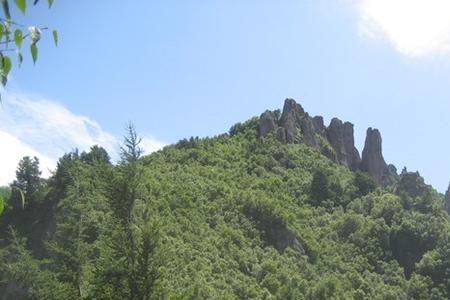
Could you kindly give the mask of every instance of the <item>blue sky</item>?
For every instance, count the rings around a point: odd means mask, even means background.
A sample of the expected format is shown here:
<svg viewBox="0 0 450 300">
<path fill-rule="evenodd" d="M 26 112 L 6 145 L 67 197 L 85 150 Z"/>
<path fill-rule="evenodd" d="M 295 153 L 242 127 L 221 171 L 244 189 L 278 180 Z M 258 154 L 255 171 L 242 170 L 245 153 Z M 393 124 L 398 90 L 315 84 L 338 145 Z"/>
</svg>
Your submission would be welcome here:
<svg viewBox="0 0 450 300">
<path fill-rule="evenodd" d="M 189 136 L 210 136 L 225 132 L 235 123 L 260 114 L 266 109 L 281 108 L 286 97 L 296 98 L 310 114 L 322 114 L 327 122 L 334 116 L 354 123 L 357 146 L 361 152 L 367 127 L 378 127 L 382 134 L 385 159 L 400 169 L 406 165 L 409 170 L 417 170 L 442 193 L 450 180 L 449 132 L 450 94 L 450 6 L 446 0 L 247 0 L 137 1 L 97 0 L 57 0 L 50 11 L 43 5 L 31 9 L 22 23 L 50 26 L 59 29 L 60 45 L 55 48 L 49 35 L 40 42 L 40 57 L 35 67 L 27 56 L 22 68 L 13 70 L 6 92 L 0 126 L 0 137 L 18 149 L 0 150 L 5 167 L 0 175 L 0 185 L 14 176 L 14 167 L 19 154 L 41 154 L 45 169 L 50 169 L 59 155 L 76 147 L 83 149 L 92 143 L 99 143 L 114 151 L 128 121 L 132 121 L 142 135 L 146 136 L 146 147 L 151 150 Z"/>
</svg>

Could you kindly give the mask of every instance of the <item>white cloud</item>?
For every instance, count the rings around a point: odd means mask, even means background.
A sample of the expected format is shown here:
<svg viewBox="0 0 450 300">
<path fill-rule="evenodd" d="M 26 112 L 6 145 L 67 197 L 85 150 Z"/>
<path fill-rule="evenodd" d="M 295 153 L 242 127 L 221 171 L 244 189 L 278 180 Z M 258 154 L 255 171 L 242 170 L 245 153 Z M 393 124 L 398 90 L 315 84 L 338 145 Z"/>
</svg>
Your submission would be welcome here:
<svg viewBox="0 0 450 300">
<path fill-rule="evenodd" d="M 0 129 L 8 132 L 17 138 L 21 141 L 26 141 L 27 145 L 32 145 L 35 150 L 50 157 L 58 157 L 63 153 L 77 148 L 81 150 L 86 150 L 93 145 L 97 144 L 102 146 L 109 151 L 114 151 L 117 141 L 112 135 L 106 132 L 95 122 L 84 116 L 74 114 L 57 102 L 33 96 L 21 94 L 6 95 L 3 107 L 0 111 Z"/>
<path fill-rule="evenodd" d="M 0 139 L 1 143 L 0 156 L 0 185 L 4 185 L 12 182 L 15 176 L 15 172 L 17 165 L 19 161 L 22 157 L 26 156 L 35 157 L 33 156 L 39 157 L 42 168 L 42 176 L 47 177 L 50 175 L 50 170 L 54 168 L 56 164 L 56 161 L 34 150 L 20 141 L 15 137 L 8 133 L 0 130 Z"/>
<path fill-rule="evenodd" d="M 144 150 L 145 154 L 149 154 L 156 151 L 160 150 L 165 146 L 168 144 L 153 138 L 155 137 L 148 136 L 144 136 L 146 137 L 143 137 L 141 142 L 141 146 Z"/>
<path fill-rule="evenodd" d="M 76 148 L 81 151 L 87 150 L 94 145 L 99 145 L 105 148 L 113 158 L 117 157 L 118 139 L 101 128 L 99 124 L 84 116 L 74 114 L 57 102 L 39 97 L 22 94 L 3 94 L 4 100 L 0 109 L 0 185 L 5 185 L 11 182 L 15 176 L 15 170 L 20 159 L 24 156 L 37 156 L 40 160 L 44 176 L 50 175 L 50 170 L 54 169 L 57 159 L 63 154 Z M 165 144 L 151 137 L 145 137 L 142 146 L 147 153 L 161 149 Z"/>
<path fill-rule="evenodd" d="M 364 36 L 375 38 L 385 38 L 402 54 L 412 57 L 421 57 L 438 54 L 450 54 L 450 0 L 358 0 L 358 8 L 360 12 L 360 33 Z"/>
</svg>

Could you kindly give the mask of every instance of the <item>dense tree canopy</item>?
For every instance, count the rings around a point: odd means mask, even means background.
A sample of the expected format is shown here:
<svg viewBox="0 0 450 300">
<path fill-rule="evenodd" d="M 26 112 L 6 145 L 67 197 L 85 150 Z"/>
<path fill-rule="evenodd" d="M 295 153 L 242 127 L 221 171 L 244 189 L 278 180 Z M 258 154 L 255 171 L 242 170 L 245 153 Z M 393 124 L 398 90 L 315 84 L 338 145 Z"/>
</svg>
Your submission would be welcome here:
<svg viewBox="0 0 450 300">
<path fill-rule="evenodd" d="M 8 205 L 0 221 L 1 236 L 8 236 L 1 244 L 0 272 L 1 292 L 12 298 L 27 295 L 28 299 L 444 299 L 450 297 L 450 220 L 444 208 L 443 196 L 425 184 L 418 173 L 403 172 L 399 184 L 386 188 L 380 187 L 365 173 L 353 172 L 329 159 L 313 148 L 299 144 L 280 144 L 271 134 L 264 138 L 256 138 L 256 118 L 234 126 L 229 134 L 204 139 L 194 138 L 183 140 L 149 156 L 140 157 L 139 138 L 131 126 L 122 149 L 122 160 L 114 166 L 104 148 L 94 147 L 88 152 L 67 154 L 61 158 L 52 177 L 47 180 L 36 180 L 36 161 L 25 159 L 20 164 L 15 182 L 32 201 L 23 207 Z M 13 202 L 14 194 L 4 197 Z"/>
</svg>

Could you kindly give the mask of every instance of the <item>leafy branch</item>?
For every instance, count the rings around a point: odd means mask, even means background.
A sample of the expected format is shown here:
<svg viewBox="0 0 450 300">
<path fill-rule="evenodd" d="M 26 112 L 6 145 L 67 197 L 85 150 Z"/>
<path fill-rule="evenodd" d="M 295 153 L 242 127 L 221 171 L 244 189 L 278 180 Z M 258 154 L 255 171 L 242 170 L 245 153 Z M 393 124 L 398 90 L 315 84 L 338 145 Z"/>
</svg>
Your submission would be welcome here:
<svg viewBox="0 0 450 300">
<path fill-rule="evenodd" d="M 13 66 L 11 56 L 6 53 L 15 52 L 16 54 L 17 64 L 19 68 L 23 61 L 22 47 L 25 40 L 29 40 L 29 51 L 34 64 L 36 63 L 39 54 L 38 43 L 41 39 L 43 32 L 50 29 L 48 27 L 28 26 L 19 23 L 13 20 L 11 15 L 10 2 L 11 0 L 0 0 L 1 2 L 3 17 L 0 17 L 0 81 L 3 86 L 6 86 L 8 80 L 8 76 Z M 27 10 L 27 0 L 14 0 L 16 8 L 23 14 L 25 14 Z M 56 47 L 58 44 L 58 33 L 56 30 L 52 30 L 52 36 Z M 47 0 L 48 7 L 51 8 L 55 0 Z M 32 5 L 37 5 L 41 0 L 34 0 Z"/>
</svg>

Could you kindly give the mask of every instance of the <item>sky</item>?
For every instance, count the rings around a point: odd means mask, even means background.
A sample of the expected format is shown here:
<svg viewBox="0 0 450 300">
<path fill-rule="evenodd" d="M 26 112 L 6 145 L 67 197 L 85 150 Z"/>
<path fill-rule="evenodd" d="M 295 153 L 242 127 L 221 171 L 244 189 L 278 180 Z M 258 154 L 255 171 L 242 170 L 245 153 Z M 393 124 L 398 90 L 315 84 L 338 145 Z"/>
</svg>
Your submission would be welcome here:
<svg viewBox="0 0 450 300">
<path fill-rule="evenodd" d="M 234 124 L 259 115 L 267 109 L 281 108 L 286 97 L 294 98 L 312 115 L 322 115 L 328 123 L 334 116 L 354 123 L 357 148 L 362 151 L 366 128 L 377 127 L 382 133 L 384 158 L 400 170 L 406 165 L 410 171 L 418 171 L 441 192 L 445 192 L 450 180 L 450 121 L 450 2 L 446 0 L 198 0 L 131 1 L 102 0 L 57 0 L 49 11 L 44 4 L 29 8 L 26 17 L 14 14 L 19 23 L 57 28 L 61 39 L 56 49 L 48 32 L 44 32 L 40 45 L 38 62 L 34 67 L 27 53 L 22 68 L 15 68 L 11 73 L 0 110 L 0 186 L 12 182 L 18 160 L 26 154 L 40 157 L 44 175 L 48 176 L 61 155 L 76 148 L 84 151 L 94 144 L 100 144 L 115 156 L 127 123 L 132 122 L 144 139 L 143 145 L 148 154 L 183 138 L 213 136 L 226 132 Z"/>
</svg>

